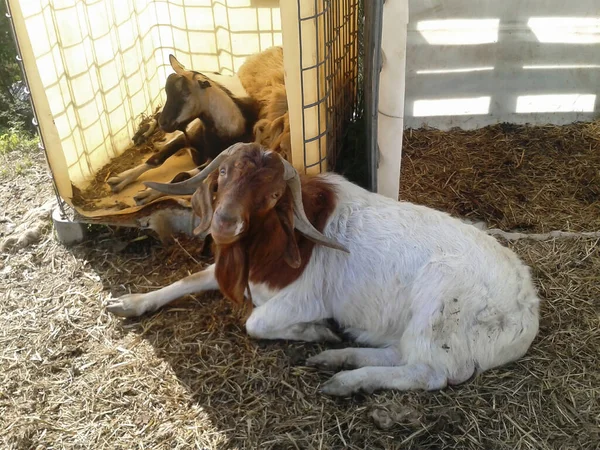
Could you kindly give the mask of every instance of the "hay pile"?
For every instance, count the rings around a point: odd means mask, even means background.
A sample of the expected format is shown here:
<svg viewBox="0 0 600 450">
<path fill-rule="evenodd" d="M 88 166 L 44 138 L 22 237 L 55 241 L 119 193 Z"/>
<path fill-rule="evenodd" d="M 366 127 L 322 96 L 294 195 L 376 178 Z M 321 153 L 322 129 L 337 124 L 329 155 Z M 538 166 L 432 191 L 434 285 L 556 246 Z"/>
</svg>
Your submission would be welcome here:
<svg viewBox="0 0 600 450">
<path fill-rule="evenodd" d="M 247 337 L 237 316 L 219 294 L 189 297 L 153 315 L 125 322 L 103 312 L 101 298 L 154 289 L 176 280 L 207 263 L 201 256 L 198 243 L 180 241 L 167 249 L 138 231 L 98 228 L 87 242 L 69 251 L 58 245 L 49 233 L 38 245 L 0 257 L 0 447 L 10 449 L 46 448 L 175 449 L 202 448 L 318 449 L 322 448 L 379 449 L 594 449 L 600 441 L 600 332 L 599 328 L 600 254 L 597 240 L 590 239 L 538 242 L 520 241 L 510 244 L 532 268 L 543 302 L 540 333 L 527 356 L 515 364 L 488 372 L 462 386 L 438 392 L 386 393 L 335 400 L 318 394 L 317 389 L 331 375 L 303 366 L 304 360 L 326 346 L 279 342 L 257 342 Z M 5 220 L 17 222 L 32 198 L 41 205 L 45 199 L 34 196 L 41 172 L 42 160 L 26 177 L 1 180 L 6 189 L 1 192 Z M 450 197 L 449 206 L 460 202 Z"/>
<path fill-rule="evenodd" d="M 600 230 L 600 121 L 559 126 L 542 126 L 536 127 L 501 124 L 471 131 L 455 130 L 444 132 L 431 129 L 407 130 L 404 136 L 400 198 L 440 209 L 506 230 L 515 230 L 545 232 L 558 229 L 567 231 Z"/>
</svg>

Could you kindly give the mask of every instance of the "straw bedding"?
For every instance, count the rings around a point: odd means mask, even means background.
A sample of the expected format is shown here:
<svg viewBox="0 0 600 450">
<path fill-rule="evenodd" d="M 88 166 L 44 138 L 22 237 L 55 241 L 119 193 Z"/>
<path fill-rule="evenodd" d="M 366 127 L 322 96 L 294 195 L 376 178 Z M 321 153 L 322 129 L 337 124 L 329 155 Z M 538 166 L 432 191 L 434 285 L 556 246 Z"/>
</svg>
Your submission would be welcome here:
<svg viewBox="0 0 600 450">
<path fill-rule="evenodd" d="M 445 132 L 429 129 L 407 130 L 403 152 L 400 199 L 424 204 L 475 220 L 482 220 L 492 226 L 507 230 L 520 230 L 542 232 L 553 230 L 582 231 L 587 229 L 600 230 L 600 121 L 560 126 L 548 126 L 532 127 L 501 124 L 471 131 L 455 130 Z"/>
<path fill-rule="evenodd" d="M 402 449 L 587 449 L 598 448 L 600 417 L 600 306 L 600 253 L 596 239 L 533 241 L 521 240 L 509 244 L 532 268 L 543 302 L 540 333 L 527 356 L 514 364 L 486 373 L 464 385 L 439 392 L 383 393 L 338 400 L 322 396 L 316 390 L 330 375 L 304 366 L 303 361 L 325 347 L 299 343 L 257 342 L 246 337 L 238 316 L 218 293 L 189 297 L 159 312 L 136 320 L 122 321 L 103 312 L 101 299 L 133 291 L 148 291 L 181 278 L 208 263 L 200 255 L 200 244 L 180 238 L 170 247 L 162 247 L 153 237 L 131 230 L 94 229 L 88 242 L 68 250 L 58 245 L 49 232 L 33 247 L 0 255 L 0 447 L 9 449 L 50 448 L 143 448 L 160 449 L 215 448 L 308 449 L 313 448 Z M 504 228 L 599 230 L 598 219 L 581 206 L 593 197 L 582 195 L 580 168 L 598 169 L 596 154 L 582 147 L 581 154 L 571 156 L 578 164 L 567 164 L 561 153 L 567 140 L 593 144 L 592 124 L 556 128 L 550 144 L 544 129 L 521 129 L 522 149 L 509 154 L 504 139 L 520 142 L 514 134 L 502 135 L 499 127 L 471 132 L 408 131 L 401 195 Z M 6 234 L 11 222 L 17 223 L 24 212 L 50 196 L 49 180 L 40 163 L 24 177 L 9 176 L 3 180 L 1 233 Z M 554 188 L 554 198 L 524 194 L 536 208 L 521 208 L 507 200 L 522 182 L 532 191 Z M 560 190 L 541 175 L 514 179 L 518 167 L 554 167 L 560 158 L 561 170 L 546 174 L 560 184 Z M 515 162 L 510 171 L 489 163 L 506 159 Z M 487 157 L 473 158 L 476 151 L 484 151 Z M 539 149 L 528 156 L 531 146 Z"/>
</svg>

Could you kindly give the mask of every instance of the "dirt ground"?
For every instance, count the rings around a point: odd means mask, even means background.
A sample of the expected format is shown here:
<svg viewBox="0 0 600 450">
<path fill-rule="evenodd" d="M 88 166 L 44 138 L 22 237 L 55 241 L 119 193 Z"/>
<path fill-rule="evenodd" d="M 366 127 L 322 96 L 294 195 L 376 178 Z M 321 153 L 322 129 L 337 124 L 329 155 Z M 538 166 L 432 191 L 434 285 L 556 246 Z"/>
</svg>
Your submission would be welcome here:
<svg viewBox="0 0 600 450">
<path fill-rule="evenodd" d="M 154 314 L 125 322 L 106 313 L 102 305 L 108 296 L 155 289 L 197 270 L 206 263 L 199 255 L 199 245 L 181 241 L 165 248 L 153 237 L 139 232 L 95 227 L 86 242 L 68 249 L 56 243 L 48 220 L 39 241 L 26 249 L 8 249 L 0 257 L 0 447 L 8 449 L 76 448 L 111 449 L 222 449 L 226 448 L 295 449 L 347 448 L 358 449 L 598 449 L 600 440 L 600 253 L 596 239 L 533 241 L 522 240 L 508 244 L 531 266 L 543 301 L 540 332 L 528 354 L 518 362 L 484 374 L 465 384 L 438 392 L 382 393 L 336 400 L 319 394 L 316 389 L 332 375 L 303 366 L 306 358 L 325 348 L 321 345 L 254 341 L 246 336 L 241 322 L 218 293 L 189 297 Z M 1 181 L 0 241 L 10 234 L 30 209 L 44 204 L 52 195 L 50 180 L 41 157 L 23 174 L 7 173 Z M 544 224 L 544 217 L 534 210 L 534 223 Z M 578 229 L 597 230 L 581 222 Z M 418 168 L 417 154 L 412 154 L 412 163 Z"/>
</svg>

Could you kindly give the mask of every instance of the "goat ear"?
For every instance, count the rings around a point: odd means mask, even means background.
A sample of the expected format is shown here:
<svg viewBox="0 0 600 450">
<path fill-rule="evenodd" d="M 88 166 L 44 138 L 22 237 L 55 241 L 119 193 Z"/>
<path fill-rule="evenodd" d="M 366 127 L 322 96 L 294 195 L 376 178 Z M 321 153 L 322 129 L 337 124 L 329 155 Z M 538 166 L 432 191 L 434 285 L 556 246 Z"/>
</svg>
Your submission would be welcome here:
<svg viewBox="0 0 600 450">
<path fill-rule="evenodd" d="M 211 174 L 196 190 L 191 199 L 191 205 L 194 212 L 200 219 L 199 225 L 193 230 L 193 234 L 197 236 L 199 235 L 206 236 L 211 225 L 213 213 L 213 200 L 214 190 L 216 186 L 216 177 Z"/>
<path fill-rule="evenodd" d="M 198 80 L 198 83 L 201 89 L 205 89 L 211 87 L 211 83 L 209 81 L 205 80 Z"/>
<path fill-rule="evenodd" d="M 301 258 L 295 235 L 294 224 L 294 214 L 292 201 L 288 198 L 283 198 L 276 207 L 276 211 L 278 215 L 280 222 L 287 239 L 287 241 L 283 257 L 288 265 L 293 268 L 298 268 L 301 264 Z"/>
<path fill-rule="evenodd" d="M 185 75 L 187 71 L 183 65 L 176 59 L 174 55 L 170 54 L 169 57 L 169 61 L 171 66 L 175 72 L 179 75 Z"/>
</svg>

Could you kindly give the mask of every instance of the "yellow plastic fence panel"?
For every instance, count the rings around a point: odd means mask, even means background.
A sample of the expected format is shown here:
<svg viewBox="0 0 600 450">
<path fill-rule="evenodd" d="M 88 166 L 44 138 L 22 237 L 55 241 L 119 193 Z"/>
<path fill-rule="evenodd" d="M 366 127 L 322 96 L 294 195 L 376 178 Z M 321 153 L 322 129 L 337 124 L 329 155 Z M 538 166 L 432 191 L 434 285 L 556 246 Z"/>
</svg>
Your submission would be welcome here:
<svg viewBox="0 0 600 450">
<path fill-rule="evenodd" d="M 82 188 L 101 167 L 128 148 L 141 114 L 149 114 L 165 101 L 163 84 L 171 70 L 167 57 L 172 52 L 186 66 L 195 70 L 233 75 L 248 55 L 282 43 L 279 0 L 8 0 L 49 160 L 60 195 L 68 201 L 72 195 L 71 183 Z"/>
</svg>

